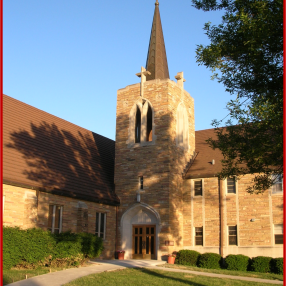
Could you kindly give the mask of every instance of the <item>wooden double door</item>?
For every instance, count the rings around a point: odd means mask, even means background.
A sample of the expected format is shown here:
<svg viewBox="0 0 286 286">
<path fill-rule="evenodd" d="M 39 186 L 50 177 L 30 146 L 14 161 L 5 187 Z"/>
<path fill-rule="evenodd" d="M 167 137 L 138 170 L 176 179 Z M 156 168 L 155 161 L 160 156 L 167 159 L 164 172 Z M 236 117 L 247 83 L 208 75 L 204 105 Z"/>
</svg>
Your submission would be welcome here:
<svg viewBox="0 0 286 286">
<path fill-rule="evenodd" d="M 155 251 L 156 247 L 156 226 L 154 225 L 133 225 L 132 247 L 132 255 L 133 259 L 156 259 L 156 255 Z"/>
</svg>

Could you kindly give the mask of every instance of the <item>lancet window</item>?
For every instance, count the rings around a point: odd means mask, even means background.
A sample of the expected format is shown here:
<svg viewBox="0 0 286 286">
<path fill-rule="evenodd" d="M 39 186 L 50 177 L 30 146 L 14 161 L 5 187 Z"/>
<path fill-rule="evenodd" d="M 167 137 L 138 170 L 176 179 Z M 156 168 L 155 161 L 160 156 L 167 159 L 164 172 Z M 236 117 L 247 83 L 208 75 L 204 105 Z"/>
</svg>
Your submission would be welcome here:
<svg viewBox="0 0 286 286">
<path fill-rule="evenodd" d="M 135 128 L 135 143 L 140 143 L 141 131 L 141 112 L 138 106 L 137 107 L 136 113 Z"/>
<path fill-rule="evenodd" d="M 131 110 L 129 120 L 129 126 L 128 139 L 127 143 L 130 148 L 135 144 L 140 143 L 141 145 L 154 143 L 156 137 L 154 133 L 154 111 L 151 104 L 148 100 L 144 99 L 139 99 L 134 105 Z"/>
<path fill-rule="evenodd" d="M 151 105 L 148 105 L 147 120 L 147 128 L 146 137 L 146 141 L 152 141 L 152 124 L 153 126 L 152 121 L 152 110 L 150 106 Z"/>
</svg>

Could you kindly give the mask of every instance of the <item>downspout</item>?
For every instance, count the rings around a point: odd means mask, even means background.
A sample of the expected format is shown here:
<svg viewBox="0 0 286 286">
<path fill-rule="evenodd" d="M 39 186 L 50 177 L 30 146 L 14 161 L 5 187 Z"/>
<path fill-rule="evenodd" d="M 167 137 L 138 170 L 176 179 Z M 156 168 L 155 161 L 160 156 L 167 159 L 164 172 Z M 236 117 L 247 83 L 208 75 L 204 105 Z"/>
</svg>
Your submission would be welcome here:
<svg viewBox="0 0 286 286">
<path fill-rule="evenodd" d="M 219 180 L 219 197 L 220 215 L 220 254 L 224 259 L 223 247 L 224 249 L 223 239 L 224 235 L 224 223 L 223 216 L 224 218 L 223 205 L 223 182 L 224 184 L 223 180 Z"/>
</svg>

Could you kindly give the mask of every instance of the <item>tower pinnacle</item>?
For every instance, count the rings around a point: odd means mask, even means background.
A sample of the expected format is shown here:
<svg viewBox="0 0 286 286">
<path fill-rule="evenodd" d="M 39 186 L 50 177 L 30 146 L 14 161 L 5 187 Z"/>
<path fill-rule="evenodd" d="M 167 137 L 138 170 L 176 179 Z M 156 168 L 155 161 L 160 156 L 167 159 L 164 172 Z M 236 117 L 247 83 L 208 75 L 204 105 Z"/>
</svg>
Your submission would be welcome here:
<svg viewBox="0 0 286 286">
<path fill-rule="evenodd" d="M 159 9 L 159 4 L 158 0 L 156 0 L 153 20 L 150 39 L 148 52 L 147 57 L 146 66 L 146 70 L 152 74 L 146 76 L 146 80 L 161 79 L 169 78 L 169 75 L 167 59 L 164 41 L 163 33 L 160 16 Z"/>
</svg>

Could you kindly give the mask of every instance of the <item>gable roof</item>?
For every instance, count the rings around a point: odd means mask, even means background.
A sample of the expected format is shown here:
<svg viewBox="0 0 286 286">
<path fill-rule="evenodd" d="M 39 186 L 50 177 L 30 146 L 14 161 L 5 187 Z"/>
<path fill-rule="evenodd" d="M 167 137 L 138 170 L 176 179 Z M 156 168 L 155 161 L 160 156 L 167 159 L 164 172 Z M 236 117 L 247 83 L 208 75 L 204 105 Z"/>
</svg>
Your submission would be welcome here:
<svg viewBox="0 0 286 286">
<path fill-rule="evenodd" d="M 209 137 L 214 139 L 217 138 L 215 131 L 215 129 L 205 129 L 207 130 L 195 131 L 195 150 L 197 154 L 193 162 L 190 167 L 186 172 L 184 179 L 213 177 L 217 176 L 217 173 L 221 171 L 222 167 L 221 160 L 224 158 L 220 150 L 211 148 L 206 141 Z M 215 160 L 215 165 L 212 164 L 212 160 Z"/>
<path fill-rule="evenodd" d="M 3 95 L 3 182 L 30 188 L 64 196 L 90 201 L 112 205 L 119 205 L 119 199 L 116 195 L 114 189 L 114 172 L 115 142 L 112 140 L 90 131 L 5 95 Z"/>
</svg>

